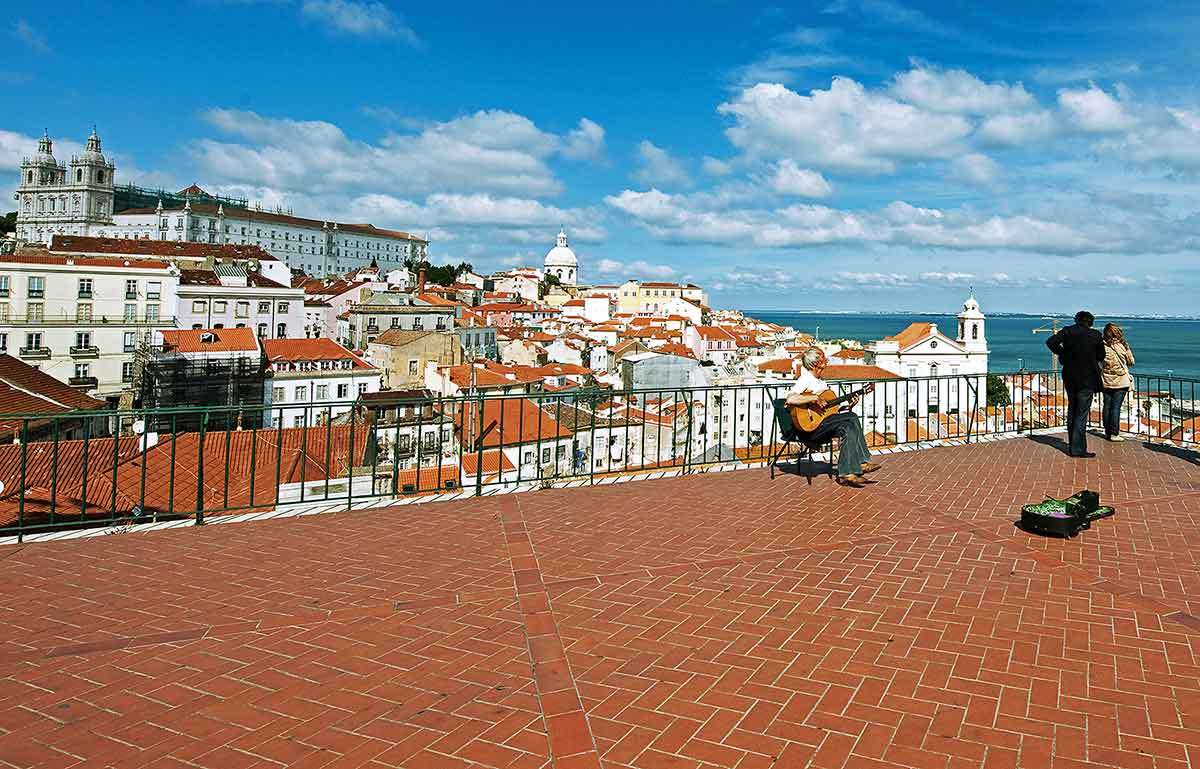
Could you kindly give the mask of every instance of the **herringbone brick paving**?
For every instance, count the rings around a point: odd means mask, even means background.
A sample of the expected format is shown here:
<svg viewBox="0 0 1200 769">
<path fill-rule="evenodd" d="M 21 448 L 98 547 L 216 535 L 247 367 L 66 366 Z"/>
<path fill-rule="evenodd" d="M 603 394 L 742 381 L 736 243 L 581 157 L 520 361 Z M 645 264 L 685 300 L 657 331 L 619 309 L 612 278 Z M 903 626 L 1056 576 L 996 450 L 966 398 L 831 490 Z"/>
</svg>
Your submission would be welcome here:
<svg viewBox="0 0 1200 769">
<path fill-rule="evenodd" d="M 16 767 L 638 767 L 797 767 L 1117 767 L 1180 768 L 1200 763 L 1200 575 L 1197 570 L 1200 481 L 1196 455 L 1128 444 L 1100 446 L 1097 460 L 1071 461 L 1049 443 L 1022 439 L 889 456 L 879 483 L 861 491 L 755 470 L 362 512 L 31 545 L 0 552 L 0 765 Z M 1020 502 L 1091 487 L 1118 505 L 1118 514 L 1072 540 L 1036 538 L 1013 527 Z"/>
</svg>

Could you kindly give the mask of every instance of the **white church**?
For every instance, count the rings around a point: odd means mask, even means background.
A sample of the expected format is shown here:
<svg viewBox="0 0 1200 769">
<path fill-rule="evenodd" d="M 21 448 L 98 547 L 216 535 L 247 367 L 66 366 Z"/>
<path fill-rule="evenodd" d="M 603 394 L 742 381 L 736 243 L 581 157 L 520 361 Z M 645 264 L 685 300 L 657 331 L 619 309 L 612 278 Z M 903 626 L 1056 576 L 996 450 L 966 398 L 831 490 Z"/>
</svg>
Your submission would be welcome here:
<svg viewBox="0 0 1200 769">
<path fill-rule="evenodd" d="M 556 240 L 556 245 L 548 251 L 545 257 L 543 275 L 555 275 L 562 285 L 573 286 L 578 285 L 578 260 L 574 252 L 568 245 L 567 236 L 564 229 L 560 227 Z"/>
</svg>

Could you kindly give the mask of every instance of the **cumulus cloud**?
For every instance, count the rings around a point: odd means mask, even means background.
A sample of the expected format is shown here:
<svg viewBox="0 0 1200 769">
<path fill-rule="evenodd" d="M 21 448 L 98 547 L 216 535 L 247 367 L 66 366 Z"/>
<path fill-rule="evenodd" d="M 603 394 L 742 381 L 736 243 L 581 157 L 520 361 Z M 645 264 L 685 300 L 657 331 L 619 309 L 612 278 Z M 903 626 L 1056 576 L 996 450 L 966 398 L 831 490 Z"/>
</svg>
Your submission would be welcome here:
<svg viewBox="0 0 1200 769">
<path fill-rule="evenodd" d="M 929 65 L 921 65 L 895 76 L 890 90 L 897 98 L 932 112 L 984 115 L 1024 111 L 1034 105 L 1034 98 L 1020 82 L 1012 85 L 1002 82 L 986 83 L 974 75 L 960 69 L 943 70 Z"/>
<path fill-rule="evenodd" d="M 725 176 L 733 172 L 732 163 L 708 156 L 705 156 L 702 161 L 701 168 L 707 174 L 713 176 Z"/>
<path fill-rule="evenodd" d="M 1160 164 L 1187 171 L 1200 171 L 1200 109 L 1167 108 L 1124 137 L 1110 144 L 1112 148 L 1120 150 L 1139 163 Z"/>
<path fill-rule="evenodd" d="M 676 274 L 676 270 L 669 265 L 651 263 L 644 260 L 635 260 L 628 262 L 624 262 L 607 258 L 603 258 L 598 261 L 595 268 L 599 274 L 609 276 L 621 276 L 627 279 L 652 278 L 670 278 Z"/>
<path fill-rule="evenodd" d="M 878 211 L 851 211 L 810 204 L 795 204 L 776 209 L 728 208 L 705 208 L 696 196 L 677 196 L 654 189 L 646 191 L 625 190 L 604 200 L 608 205 L 624 214 L 663 242 L 706 243 L 742 247 L 787 248 L 846 243 L 883 243 L 946 248 L 960 250 L 987 249 L 1069 254 L 1119 250 L 1145 235 L 1144 231 L 1130 231 L 1123 223 L 1104 221 L 1104 217 L 1076 223 L 1046 219 L 1028 214 L 1004 216 L 980 213 L 966 208 L 946 210 L 914 206 L 899 200 Z M 1167 235 L 1156 242 L 1158 247 L 1165 247 Z"/>
<path fill-rule="evenodd" d="M 832 188 L 828 181 L 818 172 L 798 167 L 791 159 L 785 159 L 776 164 L 766 181 L 768 186 L 779 194 L 803 197 L 818 198 L 825 197 L 832 193 Z"/>
<path fill-rule="evenodd" d="M 596 151 L 603 136 L 600 126 L 588 120 L 564 137 L 544 131 L 523 115 L 501 110 L 485 110 L 448 121 L 429 124 L 415 132 L 392 132 L 375 144 L 349 138 L 337 125 L 323 121 L 303 121 L 265 117 L 249 111 L 213 109 L 203 115 L 210 124 L 244 142 L 236 143 L 204 139 L 191 149 L 201 166 L 219 181 L 287 189 L 304 189 L 317 193 L 377 186 L 382 179 L 399 179 L 409 193 L 478 191 L 536 197 L 558 194 L 563 187 L 546 162 L 555 154 L 579 157 Z"/>
<path fill-rule="evenodd" d="M 970 153 L 954 159 L 951 164 L 952 173 L 957 178 L 970 184 L 981 187 L 991 187 L 998 183 L 1001 171 L 998 164 L 987 156 L 977 153 Z"/>
<path fill-rule="evenodd" d="M 303 15 L 328 25 L 337 32 L 362 37 L 394 37 L 413 45 L 420 45 L 421 41 L 414 30 L 406 25 L 382 2 L 351 0 L 302 0 L 301 11 Z"/>
<path fill-rule="evenodd" d="M 761 84 L 745 89 L 717 109 L 735 122 L 725 133 L 733 144 L 753 158 L 771 159 L 789 157 L 808 166 L 866 173 L 894 173 L 898 160 L 952 156 L 959 150 L 973 125 L 961 115 L 934 112 L 899 101 L 884 92 L 871 91 L 850 78 L 836 77 L 828 90 L 815 89 L 805 96 L 778 84 Z"/>
<path fill-rule="evenodd" d="M 642 140 L 637 147 L 637 156 L 640 167 L 633 176 L 642 184 L 670 187 L 689 187 L 692 183 L 690 176 L 680 161 L 673 157 L 670 153 L 647 140 Z"/>
<path fill-rule="evenodd" d="M 1121 131 L 1132 126 L 1133 121 L 1121 102 L 1111 96 L 1092 82 L 1086 90 L 1061 89 L 1058 93 L 1058 105 L 1070 123 L 1079 130 L 1090 133 L 1109 133 Z"/>
<path fill-rule="evenodd" d="M 601 125 L 585 117 L 580 119 L 578 126 L 570 131 L 564 138 L 561 151 L 564 157 L 575 159 L 586 159 L 595 160 L 603 156 L 605 143 L 605 130 Z"/>
<path fill-rule="evenodd" d="M 499 197 L 484 193 L 466 194 L 435 193 L 428 196 L 420 203 L 380 193 L 369 193 L 354 198 L 350 207 L 367 215 L 389 221 L 405 221 L 424 226 L 444 226 L 456 225 L 479 226 L 526 227 L 539 225 L 548 228 L 589 221 L 594 217 L 582 211 L 547 205 L 535 200 L 512 197 Z M 552 242 L 553 233 L 541 235 L 541 241 Z"/>
<path fill-rule="evenodd" d="M 1049 110 L 1036 109 L 1026 112 L 988 116 L 980 125 L 975 136 L 985 144 L 1018 146 L 1040 141 L 1052 136 L 1057 129 L 1057 123 L 1054 116 Z"/>
</svg>

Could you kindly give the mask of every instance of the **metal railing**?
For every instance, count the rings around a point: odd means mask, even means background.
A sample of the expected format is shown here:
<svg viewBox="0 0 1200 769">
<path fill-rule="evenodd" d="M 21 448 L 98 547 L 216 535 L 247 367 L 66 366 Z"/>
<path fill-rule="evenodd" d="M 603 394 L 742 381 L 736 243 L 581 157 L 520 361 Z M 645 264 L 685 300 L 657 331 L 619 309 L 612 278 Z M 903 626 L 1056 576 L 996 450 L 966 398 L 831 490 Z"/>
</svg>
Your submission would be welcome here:
<svg viewBox="0 0 1200 769">
<path fill-rule="evenodd" d="M 775 401 L 785 398 L 791 383 L 764 382 L 721 386 L 627 390 L 581 389 L 511 395 L 403 396 L 378 393 L 353 401 L 0 415 L 0 537 L 79 527 L 183 519 L 200 524 L 213 515 L 267 511 L 292 504 L 315 503 L 343 509 L 361 502 L 458 492 L 473 495 L 667 470 L 689 472 L 726 464 L 764 464 L 783 448 Z M 1057 372 L 1021 372 L 999 376 L 971 375 L 881 380 L 855 407 L 872 448 L 939 442 L 971 441 L 984 436 L 1030 432 L 1065 425 L 1067 401 Z M 1123 411 L 1124 432 L 1145 440 L 1195 444 L 1200 380 L 1139 375 Z M 829 385 L 839 394 L 859 391 L 865 381 L 840 381 Z M 1100 403 L 1091 410 L 1089 423 L 1099 425 Z"/>
</svg>

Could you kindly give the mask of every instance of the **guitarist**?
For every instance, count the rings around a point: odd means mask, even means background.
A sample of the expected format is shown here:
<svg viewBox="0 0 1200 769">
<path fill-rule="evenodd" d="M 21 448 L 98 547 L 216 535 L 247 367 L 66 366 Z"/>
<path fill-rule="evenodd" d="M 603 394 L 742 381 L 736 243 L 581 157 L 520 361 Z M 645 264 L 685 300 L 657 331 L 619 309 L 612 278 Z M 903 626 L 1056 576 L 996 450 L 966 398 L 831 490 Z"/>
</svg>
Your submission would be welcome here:
<svg viewBox="0 0 1200 769">
<path fill-rule="evenodd" d="M 865 476 L 880 469 L 880 465 L 869 461 L 870 454 L 859 417 L 852 410 L 861 399 L 857 393 L 846 404 L 844 410 L 829 415 L 811 432 L 801 432 L 806 443 L 823 444 L 839 437 L 841 444 L 839 455 L 836 480 L 839 485 L 860 488 L 866 484 Z M 828 362 L 820 348 L 815 347 L 807 349 L 802 357 L 802 365 L 799 375 L 786 400 L 789 409 L 809 408 L 819 401 L 819 394 L 829 389 L 820 376 Z"/>
</svg>

